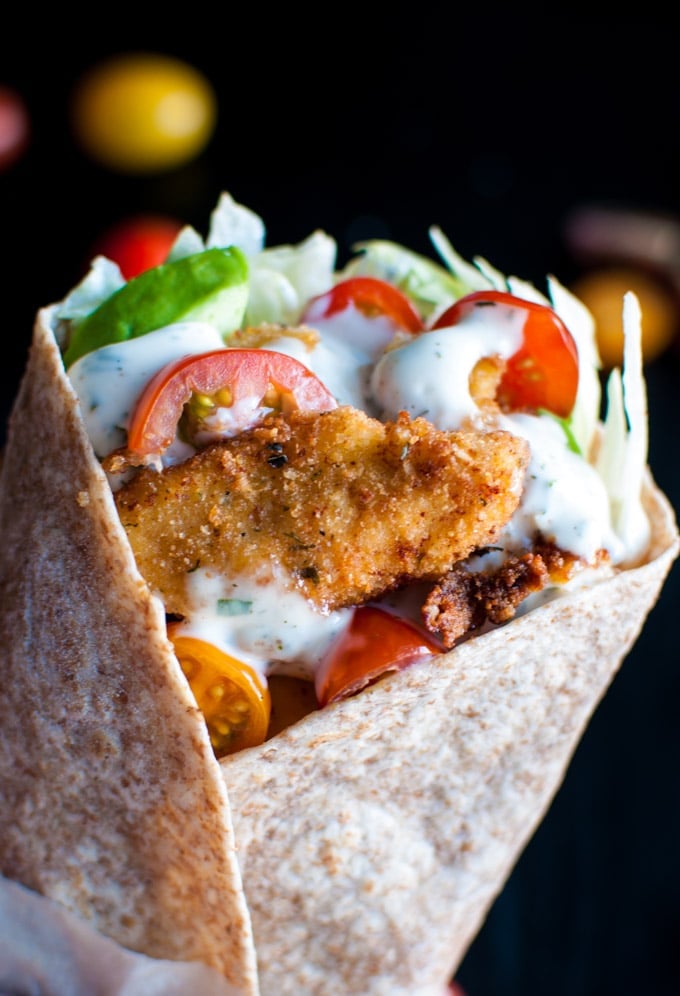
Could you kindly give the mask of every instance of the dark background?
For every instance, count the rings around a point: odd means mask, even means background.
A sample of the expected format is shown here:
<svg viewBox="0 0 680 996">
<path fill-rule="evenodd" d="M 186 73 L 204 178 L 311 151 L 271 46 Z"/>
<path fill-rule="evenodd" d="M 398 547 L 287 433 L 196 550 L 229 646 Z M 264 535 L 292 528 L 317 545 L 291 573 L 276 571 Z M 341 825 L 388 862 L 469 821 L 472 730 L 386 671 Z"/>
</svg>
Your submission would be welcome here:
<svg viewBox="0 0 680 996">
<path fill-rule="evenodd" d="M 287 7 L 278 13 L 184 10 L 173 27 L 169 13 L 147 33 L 134 12 L 100 8 L 97 31 L 88 20 L 43 19 L 0 35 L 0 81 L 20 91 L 32 113 L 32 142 L 22 160 L 0 174 L 0 282 L 3 334 L 3 423 L 18 385 L 36 308 L 60 298 L 79 278 L 91 244 L 111 222 L 139 211 L 165 211 L 206 231 L 209 214 L 223 189 L 262 215 L 270 244 L 300 241 L 318 227 L 337 237 L 342 261 L 358 238 L 383 235 L 430 255 L 427 227 L 438 223 L 466 259 L 479 253 L 500 269 L 542 284 L 548 272 L 567 284 L 583 267 L 564 236 L 571 213 L 585 205 L 609 205 L 680 216 L 680 148 L 677 34 L 651 13 L 602 18 L 527 16 L 486 7 L 477 14 L 397 4 L 327 9 L 313 17 Z M 678 573 L 675 569 L 638 642 L 590 724 L 555 803 L 527 848 L 457 975 L 469 996 L 598 996 L 639 993 L 665 996 L 680 993 L 680 826 L 678 693 L 680 689 L 675 634 Z M 202 70 L 216 87 L 220 112 L 217 131 L 203 154 L 182 168 L 154 176 L 122 176 L 93 163 L 79 150 L 68 128 L 68 100 L 81 72 L 107 55 L 131 48 L 177 55 Z M 676 433 L 676 399 L 680 391 L 680 350 L 675 345 L 648 366 L 652 470 L 675 507 L 680 507 Z"/>
</svg>

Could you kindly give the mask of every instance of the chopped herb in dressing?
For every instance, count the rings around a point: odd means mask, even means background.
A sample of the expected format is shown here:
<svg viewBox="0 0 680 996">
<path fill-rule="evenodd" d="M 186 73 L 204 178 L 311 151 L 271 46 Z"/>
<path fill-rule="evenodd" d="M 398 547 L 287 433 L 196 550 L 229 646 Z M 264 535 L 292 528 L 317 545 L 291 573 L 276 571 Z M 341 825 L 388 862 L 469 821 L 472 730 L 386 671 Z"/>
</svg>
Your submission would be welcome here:
<svg viewBox="0 0 680 996">
<path fill-rule="evenodd" d="M 246 600 L 226 598 L 219 598 L 217 601 L 217 614 L 220 616 L 233 616 L 249 614 L 252 612 L 252 601 Z"/>
</svg>

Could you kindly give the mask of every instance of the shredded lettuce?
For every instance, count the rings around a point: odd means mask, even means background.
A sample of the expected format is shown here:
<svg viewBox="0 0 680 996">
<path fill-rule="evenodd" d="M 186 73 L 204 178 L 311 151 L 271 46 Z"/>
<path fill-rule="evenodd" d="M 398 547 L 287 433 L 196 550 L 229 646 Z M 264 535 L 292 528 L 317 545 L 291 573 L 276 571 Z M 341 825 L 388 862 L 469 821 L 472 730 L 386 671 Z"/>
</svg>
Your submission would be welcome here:
<svg viewBox="0 0 680 996">
<path fill-rule="evenodd" d="M 206 248 L 204 240 L 194 228 L 189 225 L 185 225 L 178 234 L 171 248 L 166 261 L 170 262 L 193 255 L 202 251 Z"/>
<path fill-rule="evenodd" d="M 337 276 L 337 280 L 347 279 L 356 276 L 369 276 L 385 280 L 402 290 L 413 302 L 422 316 L 427 319 L 444 309 L 468 291 L 466 282 L 437 263 L 398 244 L 387 240 L 371 240 L 357 244 L 353 249 L 360 254 L 352 259 Z"/>
<path fill-rule="evenodd" d="M 71 320 L 85 317 L 97 308 L 123 286 L 125 282 L 119 267 L 116 263 L 103 256 L 96 256 L 92 261 L 89 271 L 85 276 L 57 307 L 55 316 L 60 320 Z"/>
<path fill-rule="evenodd" d="M 265 227 L 263 221 L 255 212 L 236 202 L 230 194 L 223 192 L 211 214 L 208 235 L 205 241 L 192 226 L 186 225 L 179 232 L 168 255 L 167 261 L 173 261 L 212 248 L 223 248 L 237 246 L 249 260 L 263 250 L 265 239 Z"/>
<path fill-rule="evenodd" d="M 236 202 L 230 194 L 222 192 L 217 205 L 211 214 L 209 231 L 206 247 L 224 248 L 236 245 L 248 258 L 253 258 L 264 248 L 266 233 L 264 222 L 255 212 Z"/>
<path fill-rule="evenodd" d="M 450 271 L 463 285 L 466 293 L 479 290 L 494 289 L 496 284 L 484 274 L 483 268 L 466 262 L 455 250 L 442 230 L 437 226 L 431 226 L 429 230 L 430 238 L 434 247 Z"/>
<path fill-rule="evenodd" d="M 592 455 L 593 447 L 598 429 L 601 408 L 600 359 L 596 344 L 594 319 L 584 304 L 559 283 L 554 277 L 549 277 L 548 282 L 551 305 L 571 333 L 576 344 L 579 360 L 579 377 L 576 401 L 570 417 L 570 426 L 575 439 L 582 453 L 588 458 Z"/>
<path fill-rule="evenodd" d="M 250 273 L 248 303 L 245 316 L 245 324 L 252 325 L 267 323 L 294 324 L 298 322 L 304 306 L 310 298 L 329 289 L 334 282 L 337 248 L 335 240 L 321 231 L 315 232 L 298 245 L 284 245 L 266 248 L 266 230 L 263 220 L 253 211 L 234 201 L 232 196 L 224 191 L 211 215 L 208 235 L 205 242 L 192 226 L 185 226 L 180 232 L 167 259 L 175 259 L 212 247 L 238 246 L 248 258 Z"/>
<path fill-rule="evenodd" d="M 319 230 L 300 243 L 293 246 L 285 245 L 264 249 L 250 259 L 250 289 L 246 315 L 246 323 L 255 325 L 265 322 L 276 322 L 293 325 L 299 321 L 303 308 L 311 298 L 327 291 L 333 286 L 337 252 L 337 245 L 334 239 Z"/>
<path fill-rule="evenodd" d="M 551 306 L 551 301 L 530 282 L 514 276 L 507 277 L 507 288 L 509 292 L 515 296 L 534 303 L 544 305 Z"/>
<path fill-rule="evenodd" d="M 642 484 L 648 457 L 648 411 L 641 342 L 641 314 L 638 299 L 632 292 L 627 292 L 623 301 L 624 362 L 623 373 L 618 369 L 611 370 L 607 384 L 607 409 L 596 467 L 605 484 L 609 496 L 613 528 L 625 547 L 627 559 L 633 561 L 644 553 L 649 541 L 650 525 L 642 505 Z"/>
</svg>

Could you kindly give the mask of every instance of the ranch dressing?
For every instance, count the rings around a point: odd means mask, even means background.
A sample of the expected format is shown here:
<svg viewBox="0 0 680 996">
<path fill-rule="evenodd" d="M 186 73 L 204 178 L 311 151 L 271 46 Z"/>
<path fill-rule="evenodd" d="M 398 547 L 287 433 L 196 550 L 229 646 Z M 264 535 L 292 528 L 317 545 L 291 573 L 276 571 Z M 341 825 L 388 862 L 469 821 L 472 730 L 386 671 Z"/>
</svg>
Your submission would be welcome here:
<svg viewBox="0 0 680 996">
<path fill-rule="evenodd" d="M 83 420 L 96 455 L 101 459 L 125 444 L 129 418 L 142 389 L 155 373 L 167 363 L 186 355 L 204 352 L 225 346 L 221 336 L 212 325 L 201 322 L 184 322 L 170 325 L 135 338 L 105 346 L 85 355 L 72 364 L 67 373 L 79 398 Z"/>
<path fill-rule="evenodd" d="M 336 336 L 329 335 L 310 347 L 298 337 L 284 335 L 267 343 L 265 349 L 280 352 L 300 361 L 322 381 L 340 405 L 350 405 L 357 408 L 366 408 L 365 382 L 366 378 L 362 356 Z"/>
<path fill-rule="evenodd" d="M 537 529 L 548 541 L 591 562 L 602 548 L 607 548 L 614 563 L 624 555 L 623 546 L 611 527 L 609 500 L 604 484 L 595 469 L 569 448 L 566 436 L 558 421 L 548 416 L 535 416 L 518 413 L 499 418 L 499 428 L 506 428 L 515 435 L 527 439 L 531 449 L 530 461 L 525 475 L 523 495 L 518 510 L 502 532 L 497 544 L 510 552 L 529 547 Z"/>
<path fill-rule="evenodd" d="M 352 608 L 323 613 L 317 609 L 298 591 L 285 584 L 273 566 L 261 566 L 256 574 L 225 578 L 201 567 L 189 574 L 187 589 L 190 607 L 186 622 L 180 624 L 177 631 L 216 645 L 253 668 L 265 679 L 268 674 L 277 673 L 313 680 L 315 668 L 332 642 L 351 621 Z"/>
<path fill-rule="evenodd" d="M 340 405 L 347 405 L 366 410 L 371 408 L 371 399 L 368 387 L 368 380 L 372 366 L 394 338 L 394 325 L 385 317 L 369 318 L 352 305 L 342 312 L 328 317 L 313 319 L 313 307 L 307 313 L 305 324 L 320 334 L 320 340 L 310 348 L 301 338 L 284 335 L 267 343 L 266 348 L 284 353 L 302 362 L 325 384 Z"/>
<path fill-rule="evenodd" d="M 413 417 L 423 416 L 441 430 L 458 430 L 469 420 L 477 420 L 480 412 L 469 391 L 469 376 L 476 363 L 484 357 L 497 355 L 506 360 L 521 347 L 524 316 L 520 310 L 497 304 L 492 308 L 476 308 L 455 328 L 443 328 L 421 334 L 397 348 L 386 351 L 375 365 L 370 380 L 370 395 L 383 420 L 393 420 L 404 409 Z"/>
</svg>

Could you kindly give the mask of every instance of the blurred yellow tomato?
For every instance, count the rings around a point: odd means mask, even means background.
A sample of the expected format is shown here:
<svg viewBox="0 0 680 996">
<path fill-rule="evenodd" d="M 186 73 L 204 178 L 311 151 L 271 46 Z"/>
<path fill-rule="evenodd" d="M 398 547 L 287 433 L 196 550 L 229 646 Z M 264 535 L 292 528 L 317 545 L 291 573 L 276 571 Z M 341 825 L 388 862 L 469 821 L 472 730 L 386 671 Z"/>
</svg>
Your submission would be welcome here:
<svg viewBox="0 0 680 996">
<path fill-rule="evenodd" d="M 660 355 L 671 343 L 678 330 L 678 305 L 673 294 L 661 281 L 641 270 L 628 266 L 611 266 L 591 270 L 580 277 L 571 285 L 572 292 L 587 306 L 595 320 L 597 342 L 603 365 L 607 369 L 621 365 L 623 356 L 622 308 L 624 293 L 632 290 L 638 298 L 642 314 L 642 347 L 644 362 L 650 362 Z"/>
<path fill-rule="evenodd" d="M 129 173 L 148 173 L 167 170 L 182 164 L 200 153 L 213 134 L 217 115 L 217 100 L 212 86 L 202 73 L 180 59 L 154 53 L 122 53 L 99 63 L 80 79 L 73 92 L 72 117 L 76 137 L 88 153 L 110 168 Z"/>
</svg>

